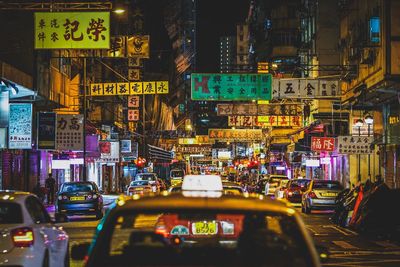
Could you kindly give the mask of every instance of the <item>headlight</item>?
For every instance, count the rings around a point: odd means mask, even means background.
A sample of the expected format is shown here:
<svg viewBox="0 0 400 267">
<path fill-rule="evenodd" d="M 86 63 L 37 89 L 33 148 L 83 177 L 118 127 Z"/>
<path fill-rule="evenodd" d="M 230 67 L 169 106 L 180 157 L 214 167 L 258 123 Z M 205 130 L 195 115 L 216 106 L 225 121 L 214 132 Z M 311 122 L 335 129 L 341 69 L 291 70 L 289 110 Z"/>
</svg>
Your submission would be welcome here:
<svg viewBox="0 0 400 267">
<path fill-rule="evenodd" d="M 93 199 L 97 199 L 98 196 L 95 194 L 94 196 L 93 194 Z"/>
<path fill-rule="evenodd" d="M 64 198 L 61 196 L 62 195 L 58 196 L 58 200 L 62 200 Z"/>
</svg>

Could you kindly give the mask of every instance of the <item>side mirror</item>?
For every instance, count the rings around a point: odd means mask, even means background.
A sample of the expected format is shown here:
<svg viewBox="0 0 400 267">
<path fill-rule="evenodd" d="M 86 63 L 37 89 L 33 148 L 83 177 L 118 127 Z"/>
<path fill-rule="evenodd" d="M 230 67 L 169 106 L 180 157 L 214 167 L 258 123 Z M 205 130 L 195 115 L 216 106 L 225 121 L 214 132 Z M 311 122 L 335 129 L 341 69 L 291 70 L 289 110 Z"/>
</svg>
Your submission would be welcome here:
<svg viewBox="0 0 400 267">
<path fill-rule="evenodd" d="M 90 246 L 90 243 L 82 243 L 78 244 L 74 244 L 71 249 L 71 258 L 74 260 L 84 260 L 85 256 L 86 256 Z"/>
<path fill-rule="evenodd" d="M 329 259 L 329 249 L 327 247 L 320 245 L 316 245 L 316 249 L 318 253 L 320 260 L 322 263 L 326 263 Z"/>
</svg>

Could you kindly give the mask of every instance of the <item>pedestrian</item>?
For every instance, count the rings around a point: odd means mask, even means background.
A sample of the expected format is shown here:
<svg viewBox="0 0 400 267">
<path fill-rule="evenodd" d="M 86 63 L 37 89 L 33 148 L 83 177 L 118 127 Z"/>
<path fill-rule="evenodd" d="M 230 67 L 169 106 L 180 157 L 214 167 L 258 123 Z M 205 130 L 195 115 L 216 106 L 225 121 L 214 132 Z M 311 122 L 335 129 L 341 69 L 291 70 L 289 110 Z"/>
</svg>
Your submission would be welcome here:
<svg viewBox="0 0 400 267">
<path fill-rule="evenodd" d="M 122 193 L 126 192 L 125 191 L 126 185 L 126 178 L 124 177 L 122 177 L 120 182 L 121 192 Z"/>
<path fill-rule="evenodd" d="M 53 178 L 51 173 L 50 173 L 45 181 L 45 186 L 47 190 L 47 204 L 54 204 L 55 192 L 55 184 L 56 182 L 54 178 Z"/>
</svg>

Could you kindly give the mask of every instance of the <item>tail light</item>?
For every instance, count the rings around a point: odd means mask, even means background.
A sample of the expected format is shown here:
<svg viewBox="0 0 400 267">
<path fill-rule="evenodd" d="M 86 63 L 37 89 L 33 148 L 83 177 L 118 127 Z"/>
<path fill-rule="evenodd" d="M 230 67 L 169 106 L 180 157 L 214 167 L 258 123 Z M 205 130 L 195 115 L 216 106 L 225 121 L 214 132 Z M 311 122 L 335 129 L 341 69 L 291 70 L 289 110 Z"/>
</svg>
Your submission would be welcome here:
<svg viewBox="0 0 400 267">
<path fill-rule="evenodd" d="M 13 229 L 11 232 L 12 239 L 15 247 L 29 247 L 33 245 L 34 241 L 34 234 L 32 228 L 26 227 L 21 228 Z"/>
<path fill-rule="evenodd" d="M 293 196 L 293 192 L 288 192 L 288 196 Z"/>
<path fill-rule="evenodd" d="M 312 191 L 308 194 L 310 196 L 308 197 L 315 199 L 313 198 L 317 198 L 316 194 L 314 194 L 316 193 Z"/>
</svg>

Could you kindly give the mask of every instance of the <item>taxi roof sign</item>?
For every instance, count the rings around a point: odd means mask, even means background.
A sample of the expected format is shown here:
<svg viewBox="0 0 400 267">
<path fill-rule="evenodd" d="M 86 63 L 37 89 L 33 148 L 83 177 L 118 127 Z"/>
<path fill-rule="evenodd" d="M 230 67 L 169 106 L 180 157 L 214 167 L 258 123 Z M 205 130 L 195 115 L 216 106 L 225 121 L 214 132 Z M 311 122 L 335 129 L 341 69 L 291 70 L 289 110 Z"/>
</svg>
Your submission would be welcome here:
<svg viewBox="0 0 400 267">
<path fill-rule="evenodd" d="M 222 181 L 220 176 L 216 175 L 185 175 L 183 181 L 182 186 L 182 190 L 189 191 L 222 191 L 223 189 Z"/>
</svg>

